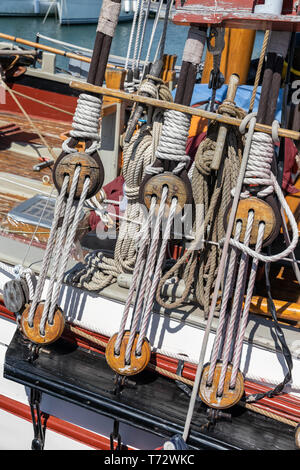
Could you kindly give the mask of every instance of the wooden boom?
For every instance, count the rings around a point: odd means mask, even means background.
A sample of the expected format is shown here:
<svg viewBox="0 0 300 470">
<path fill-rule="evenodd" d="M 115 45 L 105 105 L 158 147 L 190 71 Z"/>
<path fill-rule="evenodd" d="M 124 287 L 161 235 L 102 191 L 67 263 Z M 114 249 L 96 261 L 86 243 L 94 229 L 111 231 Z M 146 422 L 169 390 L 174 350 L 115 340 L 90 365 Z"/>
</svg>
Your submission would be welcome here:
<svg viewBox="0 0 300 470">
<path fill-rule="evenodd" d="M 76 81 L 71 81 L 69 85 L 73 88 L 107 96 L 118 98 L 125 101 L 145 103 L 147 105 L 165 109 L 173 109 L 188 114 L 205 118 L 211 120 L 215 120 L 230 125 L 240 126 L 241 120 L 239 119 L 211 112 L 201 109 L 156 99 L 112 89 L 100 86 L 96 86 Z M 300 140 L 300 132 L 287 129 L 279 128 L 277 133 L 281 137 L 286 137 L 295 140 Z M 272 135 L 272 127 L 267 125 L 256 123 L 255 130 L 259 132 L 263 132 Z"/>
</svg>

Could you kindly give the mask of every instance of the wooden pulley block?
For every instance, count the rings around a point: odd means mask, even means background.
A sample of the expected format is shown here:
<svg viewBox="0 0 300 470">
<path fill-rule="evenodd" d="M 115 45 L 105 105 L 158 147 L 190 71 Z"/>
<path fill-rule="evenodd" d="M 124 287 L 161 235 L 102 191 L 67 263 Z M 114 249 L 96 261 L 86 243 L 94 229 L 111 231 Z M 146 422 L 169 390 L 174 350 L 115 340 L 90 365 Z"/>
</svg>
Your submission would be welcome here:
<svg viewBox="0 0 300 470">
<path fill-rule="evenodd" d="M 4 303 L 7 309 L 14 313 L 20 312 L 25 306 L 29 300 L 29 292 L 27 284 L 24 279 L 14 279 L 5 283 L 3 290 L 3 297 Z"/>
<path fill-rule="evenodd" d="M 26 306 L 21 318 L 20 324 L 23 335 L 32 342 L 38 344 L 49 344 L 54 342 L 59 339 L 63 332 L 65 324 L 65 321 L 63 313 L 61 309 L 57 307 L 55 311 L 53 320 L 53 324 L 49 324 L 47 320 L 45 327 L 45 334 L 41 336 L 40 327 L 40 322 L 43 312 L 44 302 L 40 302 L 37 307 L 35 313 L 32 328 L 28 322 L 28 316 L 30 309 L 30 304 Z"/>
<path fill-rule="evenodd" d="M 264 246 L 270 244 L 277 237 L 280 227 L 277 220 L 276 213 L 276 209 L 270 204 L 264 200 L 256 197 L 249 197 L 249 198 L 240 200 L 236 213 L 235 224 L 233 230 L 233 235 L 235 232 L 235 228 L 238 221 L 242 221 L 242 230 L 239 242 L 244 242 L 245 233 L 247 225 L 248 217 L 250 211 L 254 211 L 254 219 L 250 239 L 250 245 L 255 245 L 257 240 L 259 225 L 262 221 L 265 225 L 264 238 Z M 230 209 L 226 214 L 226 217 L 224 225 L 226 230 L 230 214 Z"/>
<path fill-rule="evenodd" d="M 80 165 L 81 170 L 74 199 L 79 199 L 82 192 L 85 179 L 88 177 L 90 178 L 90 186 L 87 195 L 87 199 L 95 195 L 101 188 L 103 181 L 103 167 L 99 159 L 94 158 L 88 154 L 81 152 L 77 152 L 60 156 L 55 163 L 53 170 L 53 181 L 58 191 L 60 192 L 65 176 L 69 174 L 70 179 L 67 191 L 67 195 L 69 193 L 75 170 Z"/>
<path fill-rule="evenodd" d="M 242 373 L 238 371 L 235 387 L 232 389 L 229 387 L 230 383 L 232 369 L 232 365 L 228 363 L 222 396 L 217 396 L 217 391 L 222 367 L 222 363 L 217 363 L 215 369 L 214 377 L 211 386 L 207 386 L 207 382 L 210 365 L 209 363 L 204 367 L 201 379 L 199 391 L 199 395 L 202 401 L 211 408 L 218 409 L 224 409 L 232 407 L 240 401 L 244 393 L 244 381 Z"/>
<path fill-rule="evenodd" d="M 189 203 L 189 191 L 183 179 L 171 172 L 164 172 L 154 176 L 145 181 L 145 184 L 141 186 L 140 195 L 140 201 L 149 209 L 151 205 L 151 200 L 154 195 L 157 199 L 156 206 L 156 214 L 158 210 L 160 204 L 163 189 L 166 185 L 168 188 L 168 195 L 167 195 L 165 215 L 167 218 L 172 200 L 175 196 L 177 199 L 176 214 L 180 213 L 183 209 L 185 205 Z"/>
<path fill-rule="evenodd" d="M 128 376 L 135 375 L 143 371 L 149 362 L 151 355 L 151 349 L 149 341 L 145 338 L 143 342 L 140 356 L 136 356 L 136 347 L 139 335 L 137 332 L 133 344 L 131 352 L 130 360 L 130 364 L 125 364 L 125 354 L 130 334 L 130 331 L 125 331 L 124 334 L 120 349 L 120 352 L 118 356 L 115 353 L 115 345 L 118 334 L 117 333 L 111 337 L 107 345 L 106 350 L 106 358 L 107 362 L 112 369 L 119 374 L 124 376 Z"/>
</svg>

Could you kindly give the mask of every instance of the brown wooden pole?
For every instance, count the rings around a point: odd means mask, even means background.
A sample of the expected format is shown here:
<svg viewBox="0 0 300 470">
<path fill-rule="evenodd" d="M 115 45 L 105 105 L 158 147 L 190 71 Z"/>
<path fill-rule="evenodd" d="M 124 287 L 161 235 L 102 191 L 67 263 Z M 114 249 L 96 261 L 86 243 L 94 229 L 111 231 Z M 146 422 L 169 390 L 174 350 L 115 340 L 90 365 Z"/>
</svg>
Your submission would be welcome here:
<svg viewBox="0 0 300 470">
<path fill-rule="evenodd" d="M 71 81 L 69 85 L 75 89 L 89 91 L 94 93 L 117 98 L 125 101 L 134 102 L 139 102 L 151 106 L 166 109 L 173 109 L 188 114 L 212 120 L 239 127 L 241 123 L 240 119 L 235 118 L 207 111 L 199 108 L 195 108 L 179 104 L 151 98 L 118 90 L 111 89 L 104 87 L 100 87 L 81 82 Z M 293 130 L 278 128 L 278 135 L 281 137 L 286 137 L 296 141 L 300 140 L 300 132 Z M 272 135 L 272 128 L 268 125 L 257 123 L 254 129 L 259 132 L 263 132 Z"/>
</svg>

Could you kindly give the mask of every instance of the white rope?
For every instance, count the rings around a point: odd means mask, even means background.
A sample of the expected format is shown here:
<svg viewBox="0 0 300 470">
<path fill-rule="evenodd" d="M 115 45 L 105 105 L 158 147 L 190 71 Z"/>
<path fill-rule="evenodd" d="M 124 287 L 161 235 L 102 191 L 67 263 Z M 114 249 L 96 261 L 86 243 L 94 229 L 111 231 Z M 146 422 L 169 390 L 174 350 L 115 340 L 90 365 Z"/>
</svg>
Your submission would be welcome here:
<svg viewBox="0 0 300 470">
<path fill-rule="evenodd" d="M 164 114 L 164 122 L 160 139 L 155 155 L 157 159 L 164 161 L 165 160 L 178 162 L 175 168 L 172 170 L 174 174 L 178 174 L 187 167 L 190 160 L 190 158 L 186 153 L 185 149 L 190 127 L 190 116 L 178 111 L 168 110 Z M 145 170 L 147 174 L 153 175 L 162 173 L 165 169 L 162 167 L 158 167 L 148 166 Z"/>
<path fill-rule="evenodd" d="M 79 139 L 85 139 L 94 141 L 88 149 L 84 149 L 86 153 L 91 154 L 99 148 L 101 138 L 99 132 L 99 120 L 101 115 L 102 99 L 94 96 L 82 93 L 78 98 L 76 110 L 73 119 L 72 126 L 73 130 L 70 131 L 70 136 Z M 70 138 L 63 142 L 62 149 L 67 153 L 77 152 L 77 149 L 69 146 Z"/>
<path fill-rule="evenodd" d="M 41 297 L 47 274 L 49 266 L 52 256 L 55 245 L 56 238 L 59 219 L 60 219 L 64 206 L 64 200 L 66 193 L 69 181 L 69 176 L 66 176 L 64 179 L 60 194 L 57 199 L 56 202 L 52 224 L 46 248 L 44 255 L 41 269 L 31 306 L 28 316 L 28 322 L 30 326 L 32 326 L 35 312 L 38 303 Z"/>
<path fill-rule="evenodd" d="M 60 264 L 59 269 L 57 276 L 57 280 L 52 294 L 48 317 L 48 321 L 50 324 L 52 323 L 59 296 L 64 274 L 66 267 L 71 251 L 76 234 L 77 229 L 82 215 L 83 205 L 87 195 L 90 184 L 90 178 L 86 178 L 84 183 L 82 192 L 76 210 L 72 223 L 68 231 L 64 247 L 63 254 Z"/>
<path fill-rule="evenodd" d="M 274 255 L 268 256 L 258 253 L 254 250 L 235 240 L 231 239 L 230 244 L 251 256 L 263 262 L 276 262 L 289 255 L 297 247 L 299 236 L 297 223 L 293 214 L 274 175 L 271 170 L 271 166 L 273 158 L 274 149 L 272 137 L 264 133 L 255 132 L 253 136 L 251 147 L 244 180 L 243 183 L 246 185 L 260 185 L 265 186 L 258 194 L 259 197 L 264 197 L 275 192 L 282 207 L 287 215 L 292 231 L 292 239 L 289 246 L 282 252 Z M 244 197 L 249 197 L 250 191 L 244 191 L 241 196 Z M 242 131 L 244 125 L 241 128 Z"/>
<path fill-rule="evenodd" d="M 133 273 L 132 281 L 125 304 L 122 318 L 115 344 L 115 354 L 118 355 L 120 351 L 121 344 L 132 300 L 134 294 L 141 279 L 141 275 L 144 269 L 145 263 L 145 257 L 144 255 L 150 240 L 149 232 L 150 230 L 150 223 L 153 217 L 155 209 L 156 203 L 156 199 L 154 196 L 151 200 L 151 203 L 148 216 L 141 232 L 137 257 Z M 134 317 L 134 311 L 133 314 Z"/>
<path fill-rule="evenodd" d="M 26 282 L 28 287 L 29 293 L 29 301 L 33 298 L 35 290 L 34 283 L 34 281 L 35 277 L 33 272 L 30 268 L 26 268 L 21 265 L 16 265 L 13 269 L 16 279 L 25 279 Z"/>
<path fill-rule="evenodd" d="M 141 351 L 143 341 L 145 337 L 149 319 L 153 305 L 156 289 L 161 276 L 162 267 L 165 256 L 168 240 L 169 242 L 171 231 L 172 225 L 175 215 L 177 203 L 177 198 L 173 198 L 171 204 L 168 217 L 166 226 L 163 234 L 163 238 L 155 269 L 152 279 L 149 278 L 150 288 L 148 292 L 147 301 L 145 305 L 139 337 L 137 343 L 136 350 L 136 354 L 139 355 Z"/>
<path fill-rule="evenodd" d="M 131 51 L 133 38 L 136 24 L 137 17 L 139 10 L 140 4 L 140 0 L 137 0 L 137 4 L 132 23 L 129 41 L 127 54 L 124 68 L 125 68 L 126 71 L 128 68 L 128 64 Z"/>
</svg>

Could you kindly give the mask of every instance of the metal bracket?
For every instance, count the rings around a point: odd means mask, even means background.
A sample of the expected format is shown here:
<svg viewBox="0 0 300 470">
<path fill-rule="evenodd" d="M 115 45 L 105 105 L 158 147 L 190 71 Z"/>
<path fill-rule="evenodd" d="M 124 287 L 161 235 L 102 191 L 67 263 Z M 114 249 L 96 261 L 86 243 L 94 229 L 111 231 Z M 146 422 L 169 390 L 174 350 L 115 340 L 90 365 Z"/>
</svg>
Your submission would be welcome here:
<svg viewBox="0 0 300 470">
<path fill-rule="evenodd" d="M 32 441 L 31 450 L 43 450 L 45 442 L 45 435 L 44 430 L 42 424 L 40 407 L 41 397 L 42 396 L 41 392 L 33 388 L 30 388 L 30 399 L 29 401 L 31 413 L 34 432 L 34 438 Z"/>
<path fill-rule="evenodd" d="M 40 350 L 40 346 L 31 342 L 28 342 L 28 347 L 29 353 L 27 359 L 28 362 L 33 363 L 39 356 Z"/>
<path fill-rule="evenodd" d="M 119 421 L 115 419 L 114 422 L 113 428 L 113 432 L 110 435 L 110 450 L 121 450 L 122 444 L 121 437 L 119 433 Z M 116 439 L 117 443 L 116 448 L 114 442 Z"/>
<path fill-rule="evenodd" d="M 128 377 L 120 375 L 121 374 L 116 374 L 114 377 L 114 381 L 115 387 L 113 393 L 115 395 L 120 395 L 124 387 L 127 387 L 131 389 L 135 389 L 136 387 L 136 382 L 132 380 L 131 381 Z"/>
<path fill-rule="evenodd" d="M 179 389 L 183 392 L 188 396 L 190 397 L 192 391 L 190 386 L 184 383 L 179 380 L 175 380 L 175 382 Z M 182 372 L 184 367 L 184 360 L 179 359 L 178 362 L 177 370 L 176 371 L 176 375 L 181 376 L 182 376 Z M 198 397 L 197 395 L 196 402 L 201 402 L 201 400 L 199 396 Z"/>
<path fill-rule="evenodd" d="M 211 70 L 210 75 L 208 86 L 209 89 L 217 90 L 217 89 L 221 88 L 225 81 L 224 75 L 221 73 L 219 69 L 217 71 L 213 70 Z"/>
<path fill-rule="evenodd" d="M 224 419 L 223 420 L 231 422 L 232 418 L 231 413 L 221 411 L 216 409 L 208 408 L 207 411 L 207 418 L 208 422 L 207 427 L 214 426 L 218 420 Z"/>
</svg>

